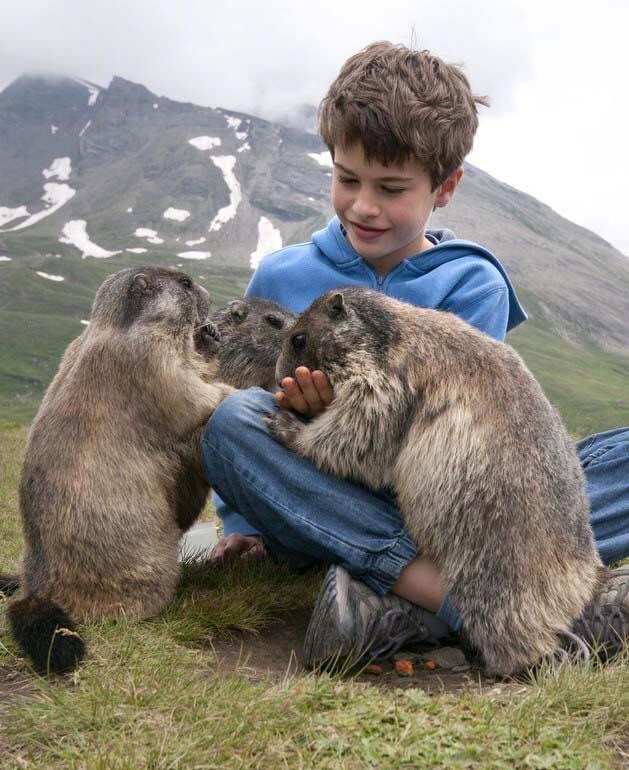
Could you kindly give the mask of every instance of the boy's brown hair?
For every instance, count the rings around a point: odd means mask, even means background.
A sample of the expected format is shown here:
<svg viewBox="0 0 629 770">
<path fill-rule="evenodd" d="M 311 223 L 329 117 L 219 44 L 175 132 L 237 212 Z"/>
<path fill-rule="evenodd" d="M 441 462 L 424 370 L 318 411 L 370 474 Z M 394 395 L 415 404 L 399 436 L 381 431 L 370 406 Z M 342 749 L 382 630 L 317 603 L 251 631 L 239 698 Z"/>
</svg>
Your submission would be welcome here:
<svg viewBox="0 0 629 770">
<path fill-rule="evenodd" d="M 397 165 L 415 159 L 430 176 L 434 190 L 461 166 L 466 155 L 470 152 L 478 125 L 477 103 L 488 105 L 488 99 L 473 94 L 466 76 L 459 67 L 446 63 L 426 50 L 418 51 L 384 41 L 373 43 L 349 58 L 330 87 L 319 108 L 319 132 L 333 155 L 335 146 L 346 148 L 357 143 L 362 145 L 367 161 L 376 161 L 386 165 Z"/>
</svg>

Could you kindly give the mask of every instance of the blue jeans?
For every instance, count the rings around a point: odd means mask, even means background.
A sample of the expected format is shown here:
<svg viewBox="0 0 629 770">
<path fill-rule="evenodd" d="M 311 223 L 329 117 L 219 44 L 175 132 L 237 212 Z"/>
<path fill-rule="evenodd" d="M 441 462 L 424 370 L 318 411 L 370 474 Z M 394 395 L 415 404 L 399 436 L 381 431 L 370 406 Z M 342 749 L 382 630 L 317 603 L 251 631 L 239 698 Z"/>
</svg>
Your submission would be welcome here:
<svg viewBox="0 0 629 770">
<path fill-rule="evenodd" d="M 258 388 L 236 392 L 221 403 L 208 423 L 203 440 L 204 460 L 208 483 L 218 492 L 217 509 L 225 524 L 225 533 L 261 534 L 266 547 L 273 557 L 297 569 L 303 569 L 319 561 L 339 564 L 382 596 L 389 590 L 418 551 L 406 530 L 393 498 L 387 491 L 375 493 L 361 486 L 326 474 L 276 441 L 269 432 L 263 418 L 278 408 L 272 395 Z M 578 448 L 584 465 L 592 508 L 592 523 L 602 557 L 607 563 L 629 554 L 629 432 L 629 428 L 591 436 L 580 442 Z M 461 627 L 458 614 L 447 599 L 437 615 L 457 631 Z"/>
</svg>

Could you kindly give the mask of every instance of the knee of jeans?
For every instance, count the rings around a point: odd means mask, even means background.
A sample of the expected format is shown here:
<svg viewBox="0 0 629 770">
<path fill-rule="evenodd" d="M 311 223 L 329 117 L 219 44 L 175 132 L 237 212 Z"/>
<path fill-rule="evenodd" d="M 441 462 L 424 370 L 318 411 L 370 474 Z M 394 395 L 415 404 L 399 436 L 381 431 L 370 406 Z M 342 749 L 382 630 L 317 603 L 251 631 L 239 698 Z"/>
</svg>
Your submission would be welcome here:
<svg viewBox="0 0 629 770">
<path fill-rule="evenodd" d="M 214 411 L 206 426 L 204 434 L 204 441 L 210 441 L 218 436 L 242 439 L 243 433 L 250 427 L 259 428 L 265 415 L 269 414 L 277 408 L 275 399 L 271 393 L 258 388 L 243 390 L 238 390 L 223 400 Z"/>
</svg>

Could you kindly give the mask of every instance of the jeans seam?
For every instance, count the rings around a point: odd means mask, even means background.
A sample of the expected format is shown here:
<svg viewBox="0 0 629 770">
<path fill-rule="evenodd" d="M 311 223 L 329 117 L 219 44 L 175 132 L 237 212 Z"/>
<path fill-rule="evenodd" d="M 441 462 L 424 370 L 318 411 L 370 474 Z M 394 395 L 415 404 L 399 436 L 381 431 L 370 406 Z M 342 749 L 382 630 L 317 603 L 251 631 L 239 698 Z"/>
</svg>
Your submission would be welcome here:
<svg viewBox="0 0 629 770">
<path fill-rule="evenodd" d="M 586 468 L 595 465 L 600 462 L 603 457 L 611 451 L 615 450 L 615 445 L 608 445 L 599 448 L 585 459 L 582 463 L 583 468 Z"/>
</svg>

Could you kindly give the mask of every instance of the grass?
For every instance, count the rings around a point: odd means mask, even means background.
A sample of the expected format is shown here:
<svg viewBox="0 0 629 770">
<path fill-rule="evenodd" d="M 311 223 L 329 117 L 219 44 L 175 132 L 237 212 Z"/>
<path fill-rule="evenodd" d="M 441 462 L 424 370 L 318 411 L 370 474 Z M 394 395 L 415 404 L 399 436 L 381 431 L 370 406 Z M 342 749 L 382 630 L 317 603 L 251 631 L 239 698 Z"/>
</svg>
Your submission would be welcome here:
<svg viewBox="0 0 629 770">
<path fill-rule="evenodd" d="M 267 562 L 240 564 L 224 569 L 186 565 L 175 600 L 160 617 L 140 623 L 93 623 L 83 629 L 89 648 L 88 660 L 70 678 L 51 682 L 33 675 L 8 634 L 4 611 L 9 600 L 0 596 L 0 767 L 102 770 L 204 768 L 567 768 L 571 770 L 629 767 L 629 654 L 607 666 L 572 666 L 557 672 L 543 670 L 533 682 L 487 688 L 472 684 L 459 696 L 445 692 L 432 696 L 417 688 L 385 689 L 349 678 L 294 674 L 259 681 L 221 667 L 217 650 L 220 640 L 240 629 L 261 630 L 283 613 L 310 609 L 322 575 L 318 569 L 299 577 Z M 0 571 L 18 570 L 22 545 L 17 496 L 20 463 L 28 424 L 68 342 L 81 331 L 80 319 L 87 317 L 95 289 L 112 268 L 112 261 L 30 256 L 25 255 L 1 267 L 0 300 L 0 413 L 5 422 L 0 424 Z M 628 358 L 568 343 L 533 318 L 509 337 L 541 382 L 575 437 L 629 422 Z M 242 293 L 250 271 L 193 263 L 184 266 L 210 289 L 216 306 Z M 64 284 L 52 284 L 35 275 L 36 270 L 66 276 Z M 124 264 L 140 264 L 152 256 L 124 258 Z"/>
<path fill-rule="evenodd" d="M 131 265 L 184 263 L 171 256 L 147 254 L 139 257 L 128 254 L 100 260 L 83 260 L 62 256 L 21 256 L 0 265 L 0 414 L 5 421 L 26 424 L 32 420 L 46 388 L 54 376 L 64 349 L 85 328 L 80 322 L 88 318 L 95 292 L 106 276 L 115 270 Z M 190 262 L 182 265 L 184 269 L 210 290 L 213 306 L 217 307 L 242 294 L 250 276 L 250 269 L 228 267 L 215 264 Z M 37 275 L 37 271 L 65 277 L 63 282 L 52 282 Z"/>
<path fill-rule="evenodd" d="M 509 334 L 507 341 L 517 349 L 542 385 L 547 396 L 558 409 L 573 436 L 578 437 L 620 426 L 629 425 L 629 357 L 588 346 L 567 342 L 537 320 L 533 314 L 530 320 Z"/>
<path fill-rule="evenodd" d="M 119 255 L 111 259 L 83 260 L 66 256 L 20 256 L 0 266 L 0 412 L 4 420 L 26 425 L 33 417 L 46 387 L 53 377 L 64 349 L 82 330 L 81 320 L 88 318 L 95 291 L 105 277 L 115 269 L 134 264 L 170 264 L 173 255 L 150 253 L 141 256 Z M 559 333 L 540 320 L 543 316 L 534 299 L 523 292 L 526 306 L 532 311 L 530 320 L 509 335 L 508 340 L 522 355 L 534 374 L 538 377 L 551 401 L 557 406 L 573 436 L 578 437 L 616 426 L 629 424 L 629 396 L 626 384 L 629 373 L 629 356 L 566 341 Z M 250 276 L 249 268 L 237 268 L 210 262 L 186 262 L 183 267 L 209 289 L 215 308 L 242 294 Z M 53 283 L 37 275 L 35 271 L 64 276 L 65 282 Z"/>
<path fill-rule="evenodd" d="M 319 768 L 341 769 L 385 768 L 549 768 L 566 770 L 620 768 L 629 760 L 629 655 L 606 666 L 571 666 L 558 671 L 542 671 L 534 681 L 483 689 L 473 684 L 458 697 L 445 692 L 432 696 L 419 689 L 381 689 L 354 679 L 312 674 L 257 681 L 220 668 L 214 644 L 235 629 L 260 629 L 280 613 L 311 606 L 322 574 L 319 570 L 298 577 L 267 562 L 239 564 L 227 569 L 186 566 L 176 599 L 160 617 L 140 623 L 93 623 L 83 629 L 89 645 L 89 658 L 70 678 L 51 682 L 31 674 L 9 636 L 4 615 L 7 600 L 0 597 L 0 767 L 76 770 L 172 770 L 186 768 Z M 26 432 L 24 427 L 0 426 L 0 533 L 0 569 L 17 569 L 21 547 L 16 490 Z M 3 697 L 3 676 L 18 675 L 24 691 Z"/>
</svg>

